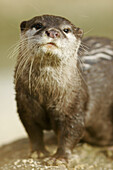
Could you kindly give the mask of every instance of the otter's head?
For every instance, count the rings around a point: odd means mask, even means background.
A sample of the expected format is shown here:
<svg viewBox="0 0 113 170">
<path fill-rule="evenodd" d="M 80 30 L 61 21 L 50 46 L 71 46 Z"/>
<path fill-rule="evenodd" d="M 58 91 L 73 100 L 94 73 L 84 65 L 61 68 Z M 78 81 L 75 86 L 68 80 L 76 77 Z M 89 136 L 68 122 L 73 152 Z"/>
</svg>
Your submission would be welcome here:
<svg viewBox="0 0 113 170">
<path fill-rule="evenodd" d="M 37 16 L 30 20 L 22 22 L 20 26 L 21 30 L 21 46 L 20 50 L 22 50 L 24 49 L 29 53 L 38 58 L 40 56 L 50 56 L 55 56 L 60 59 L 66 58 L 65 59 L 75 55 L 77 53 L 81 40 L 83 33 L 83 32 L 80 28 L 76 27 L 68 20 L 64 18 L 57 16 L 48 15 L 44 15 L 42 16 Z"/>
</svg>

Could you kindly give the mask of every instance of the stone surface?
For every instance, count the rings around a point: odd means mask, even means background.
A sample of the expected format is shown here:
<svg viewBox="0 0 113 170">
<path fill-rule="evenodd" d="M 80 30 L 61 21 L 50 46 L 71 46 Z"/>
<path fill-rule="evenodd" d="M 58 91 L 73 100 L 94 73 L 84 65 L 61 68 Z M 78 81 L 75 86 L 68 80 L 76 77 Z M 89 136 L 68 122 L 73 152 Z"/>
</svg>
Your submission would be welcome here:
<svg viewBox="0 0 113 170">
<path fill-rule="evenodd" d="M 110 149 L 106 147 L 96 147 L 89 145 L 85 143 L 83 144 L 79 144 L 74 148 L 72 156 L 67 164 L 64 163 L 59 161 L 57 163 L 59 164 L 56 166 L 52 166 L 51 163 L 48 166 L 44 164 L 44 160 L 45 162 L 49 159 L 48 158 L 40 159 L 32 159 L 28 158 L 29 152 L 29 143 L 28 139 L 22 139 L 15 141 L 12 143 L 5 145 L 0 148 L 0 170 L 46 170 L 113 170 L 113 150 Z M 56 150 L 57 146 L 55 140 L 52 136 L 47 134 L 46 137 L 46 147 L 51 153 L 52 155 Z"/>
</svg>

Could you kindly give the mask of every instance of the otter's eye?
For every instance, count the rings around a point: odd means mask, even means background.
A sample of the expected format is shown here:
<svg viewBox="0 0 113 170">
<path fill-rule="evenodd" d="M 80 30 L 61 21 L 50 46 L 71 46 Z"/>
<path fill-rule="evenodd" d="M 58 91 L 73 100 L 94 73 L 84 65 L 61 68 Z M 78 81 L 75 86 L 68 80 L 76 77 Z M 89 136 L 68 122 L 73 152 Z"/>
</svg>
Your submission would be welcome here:
<svg viewBox="0 0 113 170">
<path fill-rule="evenodd" d="M 63 30 L 65 33 L 68 33 L 72 31 L 68 28 Z"/>
<path fill-rule="evenodd" d="M 41 23 L 38 23 L 33 25 L 32 26 L 31 28 L 33 29 L 34 28 L 37 30 L 41 29 L 43 26 Z"/>
</svg>

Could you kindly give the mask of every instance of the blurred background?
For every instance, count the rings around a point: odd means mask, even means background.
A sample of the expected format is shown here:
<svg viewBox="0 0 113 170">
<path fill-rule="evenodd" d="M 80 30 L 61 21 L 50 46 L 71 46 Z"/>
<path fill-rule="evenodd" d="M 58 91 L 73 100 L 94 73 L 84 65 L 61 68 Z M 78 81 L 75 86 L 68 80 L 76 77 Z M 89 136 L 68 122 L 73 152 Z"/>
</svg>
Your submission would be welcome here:
<svg viewBox="0 0 113 170">
<path fill-rule="evenodd" d="M 0 0 L 0 145 L 2 145 L 9 142 L 21 137 L 26 136 L 24 129 L 19 120 L 18 115 L 16 112 L 15 94 L 13 82 L 13 75 L 16 58 L 17 51 L 13 57 L 13 52 L 14 48 L 18 42 L 20 33 L 19 26 L 22 20 L 27 20 L 38 15 L 46 14 L 50 14 L 63 16 L 67 18 L 73 22 L 77 26 L 81 27 L 84 31 L 84 36 L 102 36 L 106 37 L 113 38 L 113 0 L 53 0 L 13 0 Z"/>
</svg>

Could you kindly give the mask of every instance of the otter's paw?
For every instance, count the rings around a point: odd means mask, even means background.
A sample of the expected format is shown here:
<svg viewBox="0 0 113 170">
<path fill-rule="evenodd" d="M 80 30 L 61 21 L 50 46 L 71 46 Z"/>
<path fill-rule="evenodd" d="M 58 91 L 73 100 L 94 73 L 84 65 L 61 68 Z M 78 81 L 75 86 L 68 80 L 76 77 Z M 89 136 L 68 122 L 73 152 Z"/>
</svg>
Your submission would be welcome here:
<svg viewBox="0 0 113 170">
<path fill-rule="evenodd" d="M 29 157 L 34 159 L 43 158 L 49 156 L 50 154 L 47 150 L 43 149 L 45 150 L 35 151 L 30 153 Z"/>
<path fill-rule="evenodd" d="M 67 160 L 63 158 L 60 158 L 51 157 L 47 158 L 43 160 L 43 164 L 47 166 L 55 166 L 64 165 L 68 163 L 68 160 Z"/>
<path fill-rule="evenodd" d="M 64 153 L 66 154 L 61 154 L 57 153 L 52 156 L 48 158 L 44 159 L 43 163 L 44 161 L 44 165 L 45 164 L 49 166 L 53 166 L 51 165 L 55 166 L 58 166 L 63 164 L 64 165 L 68 164 L 68 161 L 70 157 L 70 154 Z"/>
</svg>

